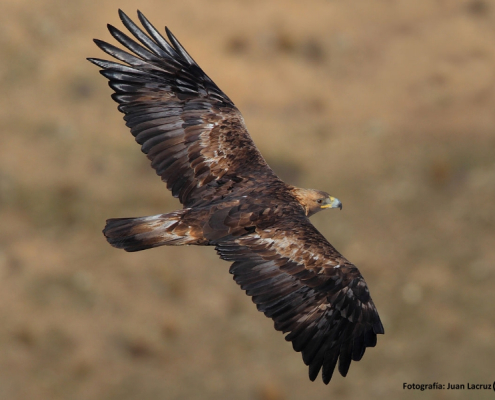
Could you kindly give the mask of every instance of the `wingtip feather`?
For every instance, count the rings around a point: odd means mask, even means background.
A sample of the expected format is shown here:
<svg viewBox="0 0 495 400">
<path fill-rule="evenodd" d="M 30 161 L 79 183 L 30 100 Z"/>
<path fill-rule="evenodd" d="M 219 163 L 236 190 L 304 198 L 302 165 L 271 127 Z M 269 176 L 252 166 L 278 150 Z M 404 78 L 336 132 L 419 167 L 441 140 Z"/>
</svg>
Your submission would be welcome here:
<svg viewBox="0 0 495 400">
<path fill-rule="evenodd" d="M 166 25 L 165 30 L 167 35 L 170 41 L 173 45 L 176 51 L 191 65 L 197 65 L 193 58 L 191 57 L 180 43 L 167 26 Z"/>
<path fill-rule="evenodd" d="M 122 22 L 125 18 L 128 18 L 128 16 L 124 13 L 122 9 L 119 8 L 118 11 L 119 16 Z"/>
</svg>

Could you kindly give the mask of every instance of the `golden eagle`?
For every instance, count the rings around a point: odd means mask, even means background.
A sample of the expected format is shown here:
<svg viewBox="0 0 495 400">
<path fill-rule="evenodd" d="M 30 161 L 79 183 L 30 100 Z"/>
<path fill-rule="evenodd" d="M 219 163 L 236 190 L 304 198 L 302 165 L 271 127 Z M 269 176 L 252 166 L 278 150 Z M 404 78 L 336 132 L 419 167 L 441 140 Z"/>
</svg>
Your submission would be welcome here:
<svg viewBox="0 0 495 400">
<path fill-rule="evenodd" d="M 164 245 L 193 245 L 214 246 L 221 259 L 232 262 L 229 272 L 263 314 L 274 320 L 276 330 L 289 334 L 284 338 L 292 343 L 294 350 L 302 353 L 303 362 L 309 366 L 309 377 L 313 382 L 321 370 L 324 383 L 329 384 L 338 359 L 338 371 L 345 377 L 351 362 L 362 359 L 366 347 L 375 347 L 378 335 L 385 332 L 365 281 L 357 268 L 340 254 L 311 224 L 309 217 L 319 211 L 329 208 L 343 208 L 339 200 L 322 191 L 296 188 L 283 182 L 267 164 L 250 137 L 241 114 L 234 104 L 203 71 L 166 27 L 169 43 L 138 10 L 138 16 L 147 34 L 119 9 L 120 19 L 137 41 L 109 24 L 108 29 L 113 37 L 130 51 L 125 51 L 103 41 L 94 39 L 99 48 L 122 63 L 93 58 L 87 59 L 101 68 L 101 73 L 115 92 L 112 96 L 137 142 L 162 180 L 183 205 L 183 209 L 169 213 L 146 217 L 108 219 L 103 233 L 112 246 L 133 252 Z"/>
</svg>

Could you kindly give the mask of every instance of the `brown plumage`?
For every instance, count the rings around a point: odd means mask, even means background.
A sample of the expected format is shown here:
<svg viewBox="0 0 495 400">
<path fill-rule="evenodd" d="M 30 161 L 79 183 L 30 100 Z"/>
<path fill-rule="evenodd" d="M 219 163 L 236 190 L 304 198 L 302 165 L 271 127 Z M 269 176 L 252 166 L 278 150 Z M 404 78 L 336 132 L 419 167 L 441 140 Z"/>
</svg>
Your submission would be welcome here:
<svg viewBox="0 0 495 400">
<path fill-rule="evenodd" d="M 244 124 L 242 116 L 233 103 L 197 65 L 167 28 L 168 43 L 139 11 L 138 16 L 147 33 L 139 28 L 120 10 L 121 21 L 137 40 L 133 40 L 109 24 L 110 32 L 129 52 L 99 40 L 94 40 L 102 50 L 125 64 L 91 58 L 91 62 L 102 68 L 101 73 L 115 92 L 112 96 L 132 133 L 158 174 L 184 206 L 182 210 L 149 217 L 109 219 L 103 232 L 112 246 L 132 252 L 163 245 L 184 245 L 189 244 L 214 246 L 221 259 L 233 262 L 229 270 L 235 280 L 264 314 L 274 320 L 276 329 L 288 334 L 285 339 L 292 342 L 294 350 L 301 352 L 311 380 L 316 378 L 321 369 L 324 383 L 329 383 L 337 362 L 339 371 L 343 376 L 347 374 L 351 360 L 360 361 L 366 348 L 375 346 L 377 335 L 385 332 L 364 280 L 357 268 L 343 257 L 312 225 L 307 217 L 325 208 L 343 208 L 338 200 L 321 191 L 295 188 L 281 181 L 267 164 L 254 144 Z"/>
</svg>

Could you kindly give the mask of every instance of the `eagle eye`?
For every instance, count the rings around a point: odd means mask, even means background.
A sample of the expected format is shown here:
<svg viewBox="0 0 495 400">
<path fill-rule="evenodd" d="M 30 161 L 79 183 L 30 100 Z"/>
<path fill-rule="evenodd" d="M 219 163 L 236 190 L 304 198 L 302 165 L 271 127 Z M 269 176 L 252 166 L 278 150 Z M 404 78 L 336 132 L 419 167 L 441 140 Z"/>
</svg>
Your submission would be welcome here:
<svg viewBox="0 0 495 400">
<path fill-rule="evenodd" d="M 318 199 L 317 202 L 317 203 L 321 204 L 323 200 L 322 199 Z"/>
</svg>

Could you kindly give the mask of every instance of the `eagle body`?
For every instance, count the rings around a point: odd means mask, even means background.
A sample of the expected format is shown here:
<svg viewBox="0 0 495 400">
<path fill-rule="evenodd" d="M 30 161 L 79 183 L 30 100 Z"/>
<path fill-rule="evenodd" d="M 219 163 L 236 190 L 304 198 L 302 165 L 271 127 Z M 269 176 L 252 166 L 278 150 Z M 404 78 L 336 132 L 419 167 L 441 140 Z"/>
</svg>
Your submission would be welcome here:
<svg viewBox="0 0 495 400">
<path fill-rule="evenodd" d="M 324 383 L 329 383 L 337 363 L 339 372 L 345 377 L 352 361 L 361 360 L 366 348 L 376 346 L 377 334 L 383 334 L 384 330 L 366 284 L 358 269 L 338 252 L 309 221 L 309 216 L 326 208 L 342 208 L 341 202 L 322 191 L 297 188 L 282 181 L 268 165 L 250 137 L 241 114 L 234 104 L 202 70 L 166 27 L 168 42 L 139 11 L 137 15 L 145 30 L 138 27 L 120 10 L 121 21 L 134 37 L 133 39 L 109 24 L 109 31 L 128 51 L 96 39 L 95 43 L 105 52 L 120 62 L 91 58 L 91 62 L 99 66 L 114 92 L 112 96 L 137 142 L 150 160 L 152 167 L 183 206 L 182 210 L 146 217 L 108 219 L 103 233 L 112 246 L 129 251 L 137 251 L 165 245 L 195 245 L 214 246 L 220 258 L 232 263 L 230 269 L 234 279 L 265 315 L 274 321 L 275 329 L 287 333 L 285 339 L 291 342 L 295 351 L 301 352 L 305 364 L 309 366 L 309 378 L 314 381 L 321 370 Z"/>
</svg>

